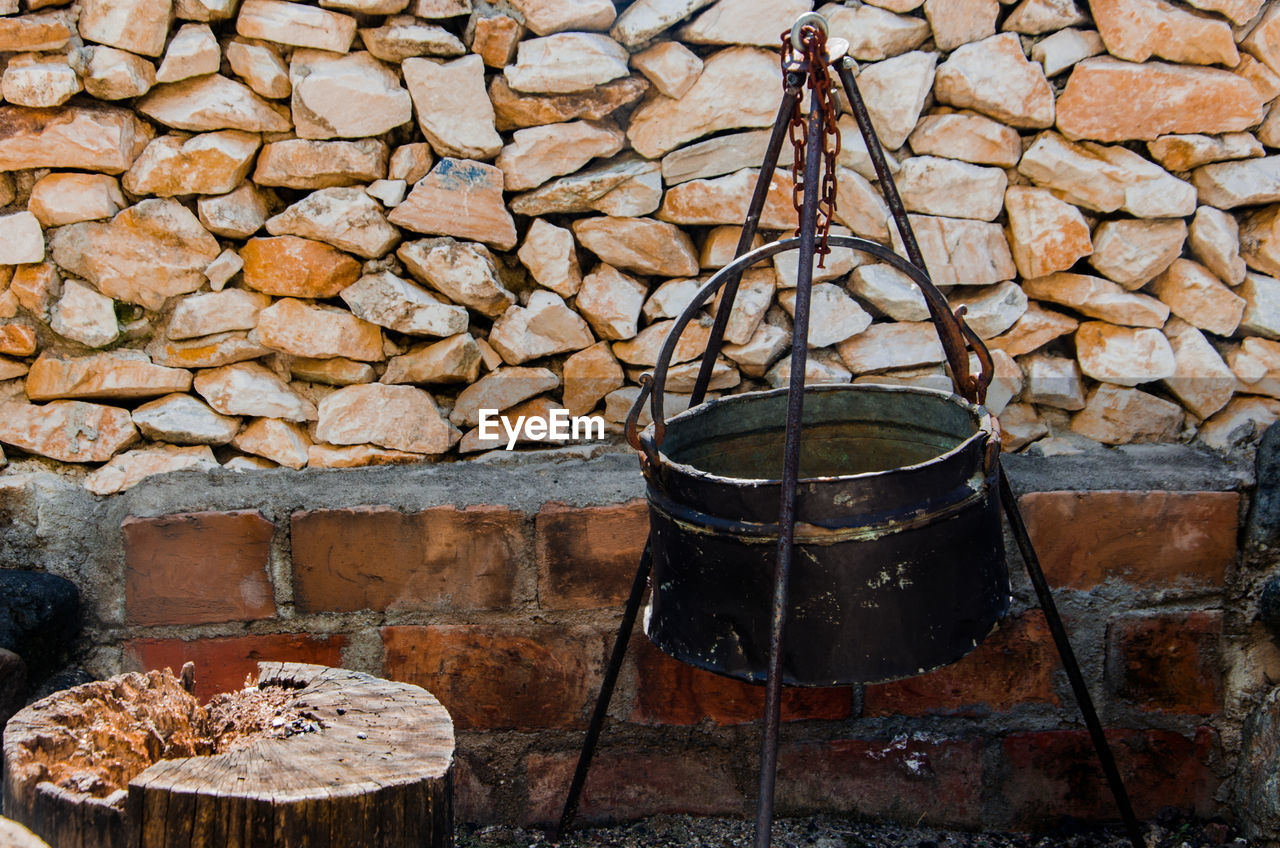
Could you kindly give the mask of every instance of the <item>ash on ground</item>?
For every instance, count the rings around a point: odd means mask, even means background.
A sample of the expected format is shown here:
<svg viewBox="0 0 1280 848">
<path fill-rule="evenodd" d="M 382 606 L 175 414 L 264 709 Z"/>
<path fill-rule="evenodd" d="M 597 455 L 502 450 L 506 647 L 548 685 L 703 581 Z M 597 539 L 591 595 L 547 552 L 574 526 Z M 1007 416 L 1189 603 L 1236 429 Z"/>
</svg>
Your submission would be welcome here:
<svg viewBox="0 0 1280 848">
<path fill-rule="evenodd" d="M 773 845 L 777 848 L 1132 848 L 1122 828 L 1066 827 L 1056 832 L 1039 834 L 952 831 L 864 821 L 828 815 L 782 819 L 774 824 Z M 685 816 L 659 816 L 632 823 L 608 827 L 578 827 L 557 841 L 541 830 L 493 826 L 479 828 L 460 826 L 456 834 L 455 848 L 678 848 L 749 848 L 753 843 L 753 821 Z M 1207 848 L 1211 846 L 1246 848 L 1250 843 L 1224 822 L 1167 820 L 1143 825 L 1147 848 Z"/>
</svg>

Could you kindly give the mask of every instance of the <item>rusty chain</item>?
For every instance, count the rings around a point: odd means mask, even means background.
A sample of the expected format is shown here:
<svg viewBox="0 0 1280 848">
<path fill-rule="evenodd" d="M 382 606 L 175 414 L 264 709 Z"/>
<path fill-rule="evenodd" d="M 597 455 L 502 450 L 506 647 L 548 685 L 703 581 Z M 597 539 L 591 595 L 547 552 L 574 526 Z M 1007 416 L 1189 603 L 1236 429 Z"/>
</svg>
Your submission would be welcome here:
<svg viewBox="0 0 1280 848">
<path fill-rule="evenodd" d="M 841 138 L 837 123 L 837 106 L 833 84 L 828 69 L 827 34 L 822 28 L 806 24 L 799 32 L 804 55 L 796 57 L 790 29 L 782 33 L 782 65 L 785 73 L 801 64 L 807 69 L 807 83 L 822 111 L 823 132 L 821 139 L 823 164 L 818 206 L 817 243 L 818 267 L 825 268 L 824 259 L 829 253 L 828 237 L 837 202 L 836 160 L 841 148 Z M 800 220 L 804 187 L 803 173 L 806 154 L 806 128 L 801 103 L 797 101 L 788 125 L 788 134 L 794 149 L 792 203 Z M 796 235 L 800 235 L 800 227 L 796 226 Z"/>
</svg>

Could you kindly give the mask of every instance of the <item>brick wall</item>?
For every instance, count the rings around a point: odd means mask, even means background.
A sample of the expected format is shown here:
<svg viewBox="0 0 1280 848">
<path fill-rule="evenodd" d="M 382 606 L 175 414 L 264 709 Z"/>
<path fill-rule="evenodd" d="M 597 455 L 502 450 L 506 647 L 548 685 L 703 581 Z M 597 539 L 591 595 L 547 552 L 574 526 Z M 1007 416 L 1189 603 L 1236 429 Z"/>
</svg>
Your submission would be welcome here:
<svg viewBox="0 0 1280 848">
<path fill-rule="evenodd" d="M 526 474 L 487 468 L 488 485 L 474 485 L 477 469 L 327 471 L 273 490 L 241 484 L 200 494 L 172 481 L 97 503 L 106 561 L 118 545 L 118 577 L 87 584 L 93 617 L 86 657 L 108 671 L 196 662 L 201 696 L 239 685 L 260 659 L 287 659 L 346 666 L 426 686 L 449 708 L 459 733 L 458 815 L 461 821 L 544 823 L 557 817 L 648 525 L 630 456 L 611 465 L 583 462 Z M 1077 474 L 1070 491 L 1057 477 L 1013 463 L 1021 505 L 1141 817 L 1169 805 L 1204 816 L 1225 814 L 1242 704 L 1263 685 L 1266 669 L 1245 656 L 1251 612 L 1234 607 L 1243 583 L 1236 545 L 1242 497 L 1223 468 L 1167 481 L 1119 471 Z M 1015 605 L 1000 629 L 963 661 L 929 674 L 883 685 L 786 690 L 778 798 L 780 814 L 828 809 L 970 827 L 1044 828 L 1066 816 L 1102 820 L 1116 816 L 1046 627 L 1016 555 L 1010 555 Z M 741 815 L 753 809 L 762 690 L 669 660 L 640 636 L 632 644 L 581 810 L 586 819 L 622 819 L 663 812 Z"/>
</svg>

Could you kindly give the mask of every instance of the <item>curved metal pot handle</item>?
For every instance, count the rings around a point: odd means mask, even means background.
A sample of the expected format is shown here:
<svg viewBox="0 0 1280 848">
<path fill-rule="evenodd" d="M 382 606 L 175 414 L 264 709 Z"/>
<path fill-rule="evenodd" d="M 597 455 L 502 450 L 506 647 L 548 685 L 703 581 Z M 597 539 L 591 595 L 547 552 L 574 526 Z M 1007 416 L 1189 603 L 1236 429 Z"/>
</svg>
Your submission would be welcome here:
<svg viewBox="0 0 1280 848">
<path fill-rule="evenodd" d="M 884 245 L 859 237 L 833 234 L 829 238 L 829 245 L 844 247 L 870 254 L 902 271 L 919 287 L 930 305 L 930 311 L 955 382 L 957 393 L 974 403 L 982 404 L 993 375 L 993 363 L 987 347 L 965 322 L 963 305 L 953 312 L 945 298 L 925 272 Z M 642 377 L 641 391 L 627 417 L 626 438 L 634 449 L 648 453 L 648 449 L 640 439 L 638 421 L 645 402 L 649 401 L 654 430 L 654 445 L 660 445 L 665 435 L 665 418 L 663 412 L 663 395 L 671 358 L 683 332 L 695 315 L 730 278 L 755 263 L 798 247 L 801 239 L 795 237 L 761 246 L 740 256 L 717 271 L 697 293 L 678 318 L 666 337 L 653 372 Z M 979 360 L 980 374 L 970 375 L 968 364 L 968 346 L 972 347 Z"/>
</svg>

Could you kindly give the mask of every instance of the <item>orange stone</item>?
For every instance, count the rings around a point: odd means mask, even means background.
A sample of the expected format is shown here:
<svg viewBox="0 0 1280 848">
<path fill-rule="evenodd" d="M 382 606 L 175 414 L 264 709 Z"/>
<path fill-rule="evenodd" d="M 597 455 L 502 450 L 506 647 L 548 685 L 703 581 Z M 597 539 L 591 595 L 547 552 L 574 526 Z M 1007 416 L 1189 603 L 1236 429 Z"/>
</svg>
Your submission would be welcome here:
<svg viewBox="0 0 1280 848">
<path fill-rule="evenodd" d="M 1057 102 L 1057 127 L 1070 138 L 1110 142 L 1136 139 L 1149 141 L 1168 133 L 1197 133 L 1212 134 L 1245 130 L 1263 119 L 1263 103 L 1256 88 L 1244 78 L 1225 70 L 1152 62 L 1136 64 L 1109 57 L 1097 57 L 1077 64 Z"/>
<path fill-rule="evenodd" d="M 326 298 L 335 296 L 360 276 L 362 266 L 355 259 L 327 244 L 294 236 L 249 239 L 239 253 L 244 263 L 243 275 L 245 284 L 251 288 L 271 295 L 310 298 Z"/>
</svg>

